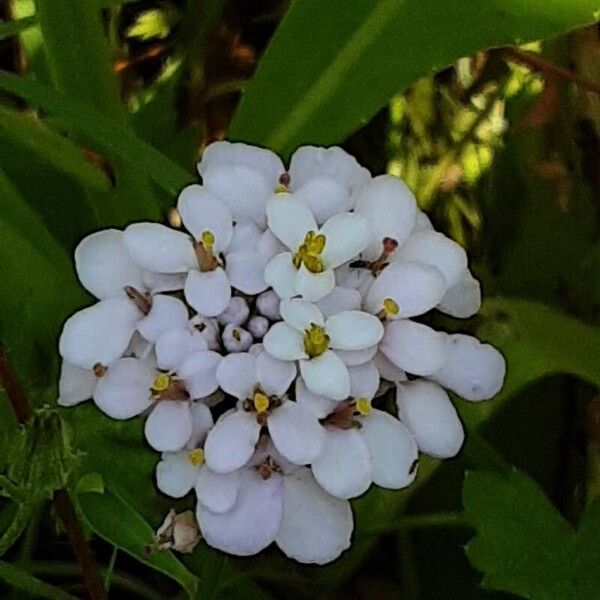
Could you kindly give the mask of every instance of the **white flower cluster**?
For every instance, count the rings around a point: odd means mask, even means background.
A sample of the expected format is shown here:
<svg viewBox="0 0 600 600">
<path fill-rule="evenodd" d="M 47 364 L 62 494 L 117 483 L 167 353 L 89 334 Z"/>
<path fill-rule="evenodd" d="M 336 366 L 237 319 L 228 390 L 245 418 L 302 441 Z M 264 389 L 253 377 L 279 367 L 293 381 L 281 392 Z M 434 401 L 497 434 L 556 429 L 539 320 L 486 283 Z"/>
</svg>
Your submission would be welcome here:
<svg viewBox="0 0 600 600">
<path fill-rule="evenodd" d="M 288 171 L 275 153 L 243 144 L 218 142 L 208 146 L 198 167 L 203 183 L 184 188 L 176 205 L 186 232 L 155 223 L 136 223 L 123 230 L 103 230 L 84 238 L 74 253 L 80 283 L 99 300 L 67 319 L 59 342 L 63 361 L 59 403 L 69 407 L 89 398 L 107 415 L 118 420 L 144 415 L 146 441 L 163 455 L 155 471 L 159 490 L 177 499 L 195 489 L 199 527 L 207 544 L 235 555 L 253 555 L 274 541 L 286 555 L 302 562 L 323 564 L 333 560 L 349 545 L 354 522 L 348 500 L 364 493 L 372 483 L 395 490 L 409 485 L 415 478 L 419 451 L 441 459 L 457 454 L 463 442 L 463 427 L 444 387 L 473 402 L 491 397 L 501 389 L 505 371 L 504 358 L 493 348 L 465 335 L 441 333 L 413 319 L 435 308 L 460 319 L 473 315 L 480 306 L 480 286 L 469 272 L 464 249 L 434 229 L 403 182 L 388 175 L 374 177 L 340 148 L 301 147 L 292 157 Z M 395 387 L 397 413 L 386 412 L 384 393 Z"/>
</svg>

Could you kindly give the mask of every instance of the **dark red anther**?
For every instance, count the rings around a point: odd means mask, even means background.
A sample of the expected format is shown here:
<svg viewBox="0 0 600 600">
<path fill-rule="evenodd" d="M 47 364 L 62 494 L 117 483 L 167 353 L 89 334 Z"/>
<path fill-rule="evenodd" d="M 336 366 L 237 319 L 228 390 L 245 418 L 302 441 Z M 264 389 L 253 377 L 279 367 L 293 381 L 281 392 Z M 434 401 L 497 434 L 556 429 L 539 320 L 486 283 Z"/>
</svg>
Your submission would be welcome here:
<svg viewBox="0 0 600 600">
<path fill-rule="evenodd" d="M 384 253 L 390 254 L 396 250 L 398 246 L 398 242 L 394 239 L 390 237 L 385 237 L 383 240 Z"/>
</svg>

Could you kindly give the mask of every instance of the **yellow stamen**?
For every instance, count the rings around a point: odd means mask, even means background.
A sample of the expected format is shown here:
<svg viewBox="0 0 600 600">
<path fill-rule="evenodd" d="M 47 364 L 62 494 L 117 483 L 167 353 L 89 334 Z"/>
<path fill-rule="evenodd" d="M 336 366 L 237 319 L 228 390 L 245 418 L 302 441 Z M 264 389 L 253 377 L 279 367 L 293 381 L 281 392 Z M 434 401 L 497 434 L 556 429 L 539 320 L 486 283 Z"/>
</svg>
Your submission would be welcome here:
<svg viewBox="0 0 600 600">
<path fill-rule="evenodd" d="M 188 461 L 195 467 L 202 465 L 204 462 L 204 451 L 202 448 L 198 448 L 188 452 L 187 457 Z"/>
<path fill-rule="evenodd" d="M 398 304 L 391 298 L 385 298 L 383 302 L 383 310 L 386 316 L 395 316 L 399 314 L 400 308 Z"/>
<path fill-rule="evenodd" d="M 296 268 L 300 268 L 303 263 L 311 273 L 322 273 L 325 269 L 321 256 L 326 244 L 326 235 L 318 233 L 309 230 L 305 236 L 304 240 L 293 258 L 293 263 Z"/>
<path fill-rule="evenodd" d="M 325 332 L 324 328 L 312 322 L 309 329 L 305 330 L 305 334 L 303 339 L 304 343 L 304 347 L 306 352 L 310 358 L 313 358 L 321 355 L 328 349 L 330 338 Z"/>
<path fill-rule="evenodd" d="M 275 193 L 278 194 L 286 193 L 288 191 L 287 186 L 281 183 L 280 183 L 276 186 L 275 191 Z"/>
<path fill-rule="evenodd" d="M 264 393 L 256 391 L 254 395 L 253 401 L 255 409 L 257 413 L 264 413 L 268 410 L 270 402 L 268 397 Z"/>
<path fill-rule="evenodd" d="M 201 238 L 201 242 L 204 247 L 207 251 L 211 252 L 215 242 L 215 238 L 214 234 L 210 231 L 207 230 L 202 233 Z"/>
<path fill-rule="evenodd" d="M 162 373 L 158 373 L 154 379 L 151 386 L 151 389 L 156 392 L 161 392 L 166 390 L 169 386 L 171 381 L 169 375 Z"/>
<path fill-rule="evenodd" d="M 363 416 L 368 416 L 370 413 L 372 408 L 371 406 L 371 402 L 367 397 L 361 397 L 356 400 L 356 409 L 359 414 Z"/>
</svg>

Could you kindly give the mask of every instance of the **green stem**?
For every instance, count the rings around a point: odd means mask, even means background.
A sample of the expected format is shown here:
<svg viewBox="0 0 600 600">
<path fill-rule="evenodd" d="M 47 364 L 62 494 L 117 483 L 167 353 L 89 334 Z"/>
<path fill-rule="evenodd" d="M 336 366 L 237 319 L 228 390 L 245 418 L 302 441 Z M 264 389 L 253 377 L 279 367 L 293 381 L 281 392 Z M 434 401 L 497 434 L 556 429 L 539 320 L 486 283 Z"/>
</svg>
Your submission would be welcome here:
<svg viewBox="0 0 600 600">
<path fill-rule="evenodd" d="M 420 515 L 406 515 L 399 519 L 383 523 L 366 529 L 362 531 L 362 536 L 370 536 L 388 533 L 409 531 L 415 529 L 445 527 L 470 527 L 469 523 L 462 513 L 452 512 L 442 512 Z"/>
<path fill-rule="evenodd" d="M 115 567 L 118 552 L 118 548 L 114 545 L 111 555 L 107 569 L 103 579 L 104 584 L 107 594 L 109 593 L 110 587 L 111 582 Z"/>
<path fill-rule="evenodd" d="M 30 16 L 19 19 L 7 21 L 0 21 L 0 41 L 11 38 L 15 36 L 36 24 L 37 20 L 35 16 Z"/>
</svg>

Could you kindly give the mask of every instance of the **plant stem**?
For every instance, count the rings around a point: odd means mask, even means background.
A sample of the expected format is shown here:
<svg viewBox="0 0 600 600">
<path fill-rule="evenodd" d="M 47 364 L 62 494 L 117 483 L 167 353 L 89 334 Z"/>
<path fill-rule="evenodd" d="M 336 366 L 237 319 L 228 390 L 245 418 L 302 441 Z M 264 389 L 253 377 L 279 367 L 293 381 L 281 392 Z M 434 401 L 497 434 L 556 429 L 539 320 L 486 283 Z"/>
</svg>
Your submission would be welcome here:
<svg viewBox="0 0 600 600">
<path fill-rule="evenodd" d="M 587 91 L 600 95 L 600 84 L 589 80 L 581 76 L 577 73 L 559 66 L 546 60 L 538 55 L 523 51 L 513 47 L 506 47 L 503 51 L 509 58 L 527 66 L 533 70 L 551 73 L 574 84 Z"/>
<path fill-rule="evenodd" d="M 407 515 L 397 520 L 381 524 L 375 527 L 371 527 L 361 532 L 361 535 L 368 536 L 394 532 L 402 532 L 413 529 L 439 527 L 470 527 L 469 523 L 461 513 L 453 512 L 441 512 L 421 515 Z"/>
<path fill-rule="evenodd" d="M 101 579 L 99 570 L 85 537 L 83 529 L 78 519 L 70 498 L 66 490 L 60 489 L 55 492 L 52 503 L 54 508 L 64 527 L 80 567 L 82 576 L 89 593 L 91 600 L 107 600 L 107 595 Z M 4 347 L 0 344 L 0 384 L 4 389 L 17 419 L 20 424 L 25 424 L 33 414 L 30 404 L 16 376 Z"/>
</svg>

